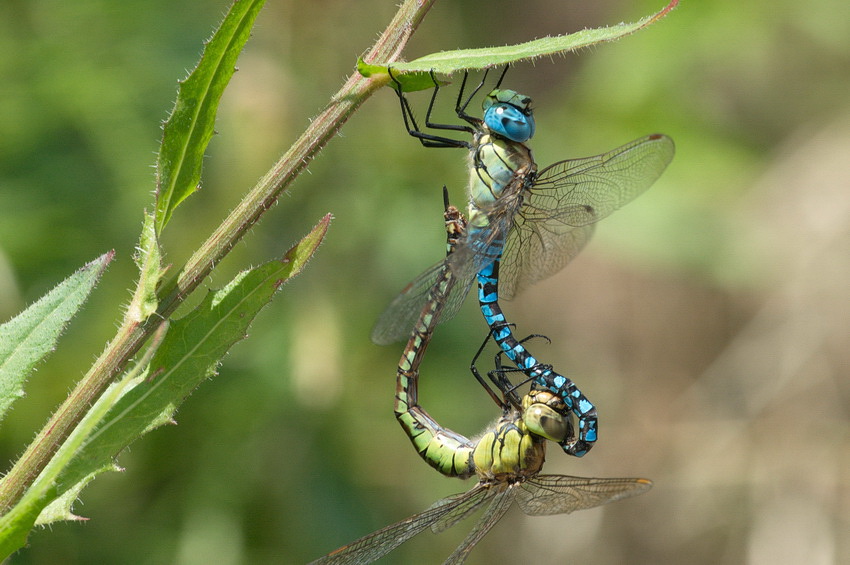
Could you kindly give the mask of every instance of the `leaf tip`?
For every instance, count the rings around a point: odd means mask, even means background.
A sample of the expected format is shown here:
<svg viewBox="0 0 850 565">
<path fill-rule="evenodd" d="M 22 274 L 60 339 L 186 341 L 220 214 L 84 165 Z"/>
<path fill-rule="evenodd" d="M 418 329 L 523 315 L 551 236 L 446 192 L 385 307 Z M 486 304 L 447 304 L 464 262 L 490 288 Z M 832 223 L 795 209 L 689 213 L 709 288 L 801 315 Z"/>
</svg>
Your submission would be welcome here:
<svg viewBox="0 0 850 565">
<path fill-rule="evenodd" d="M 294 267 L 296 272 L 300 270 L 303 266 L 312 256 L 323 241 L 333 217 L 332 213 L 327 213 L 311 230 L 301 241 L 288 250 L 280 260 L 281 264 L 286 264 L 294 262 L 300 262 L 300 266 Z"/>
<path fill-rule="evenodd" d="M 64 520 L 74 522 L 86 522 L 90 520 L 88 517 L 77 515 L 73 513 L 70 513 L 65 516 Z"/>
<path fill-rule="evenodd" d="M 323 217 L 313 228 L 311 231 L 311 235 L 318 238 L 320 242 L 326 234 L 328 229 L 331 222 L 334 218 L 332 213 L 326 213 Z"/>
<path fill-rule="evenodd" d="M 115 257 L 116 251 L 112 249 L 86 264 L 79 270 L 84 271 L 93 269 L 102 272 Z"/>
</svg>

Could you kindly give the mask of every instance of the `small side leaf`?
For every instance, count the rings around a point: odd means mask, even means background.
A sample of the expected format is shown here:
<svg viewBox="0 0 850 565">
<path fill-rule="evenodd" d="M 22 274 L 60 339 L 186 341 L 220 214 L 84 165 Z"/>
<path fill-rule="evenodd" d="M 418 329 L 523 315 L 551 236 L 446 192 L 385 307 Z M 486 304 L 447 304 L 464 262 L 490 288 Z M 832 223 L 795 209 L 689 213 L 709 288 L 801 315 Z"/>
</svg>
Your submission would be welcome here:
<svg viewBox="0 0 850 565">
<path fill-rule="evenodd" d="M 156 232 L 161 233 L 176 207 L 198 188 L 205 150 L 214 132 L 214 125 L 217 108 L 222 94 L 234 72 L 236 60 L 249 37 L 254 22 L 265 0 L 242 0 L 234 2 L 219 28 L 207 43 L 202 57 L 194 71 L 180 84 L 174 109 L 164 125 L 163 137 L 157 161 L 156 218 Z"/>
<path fill-rule="evenodd" d="M 400 84 L 402 92 L 412 92 L 422 90 L 426 90 L 434 87 L 434 80 L 430 72 L 425 71 L 415 72 L 400 72 L 396 73 L 396 66 L 392 65 L 393 73 L 392 77 L 396 80 L 390 80 L 388 86 L 398 90 Z M 386 66 L 369 64 L 359 58 L 357 64 L 357 70 L 363 76 L 367 78 L 373 76 L 388 75 L 388 70 Z M 438 80 L 441 86 L 449 83 Z"/>
<path fill-rule="evenodd" d="M 109 252 L 87 264 L 10 321 L 0 326 L 0 420 L 14 401 L 24 395 L 23 387 L 27 377 L 35 366 L 52 351 L 59 337 L 69 321 L 79 310 L 114 256 L 114 252 Z"/>
<path fill-rule="evenodd" d="M 98 474 L 107 470 L 119 470 L 112 463 L 104 468 L 91 472 L 76 483 L 73 487 L 60 492 L 57 487 L 56 478 L 104 415 L 121 395 L 138 377 L 134 374 L 129 374 L 120 381 L 112 384 L 93 406 L 53 458 L 50 463 L 14 507 L 0 518 L 0 559 L 4 559 L 25 545 L 29 533 L 35 524 L 46 524 L 56 520 L 79 520 L 80 518 L 70 513 L 70 508 L 81 490 Z M 161 337 L 161 330 L 157 335 Z"/>
<path fill-rule="evenodd" d="M 154 216 L 145 212 L 143 227 L 138 248 L 134 260 L 139 270 L 139 281 L 127 311 L 127 318 L 136 322 L 142 322 L 156 310 L 158 303 L 156 292 L 157 286 L 163 274 L 161 263 L 161 255 L 157 236 L 154 225 Z"/>
<path fill-rule="evenodd" d="M 546 37 L 520 44 L 498 47 L 456 50 L 433 53 L 412 61 L 391 64 L 394 76 L 405 92 L 433 87 L 433 83 L 425 85 L 423 76 L 432 71 L 446 75 L 465 70 L 482 70 L 490 67 L 537 59 L 546 56 L 562 55 L 589 46 L 618 39 L 647 27 L 663 17 L 678 5 L 679 0 L 671 0 L 667 6 L 657 13 L 633 23 L 623 23 L 608 27 L 582 30 L 571 34 L 552 37 Z M 365 76 L 373 76 L 387 73 L 387 65 L 371 65 L 364 65 L 365 74 L 358 64 L 358 70 Z M 415 73 L 410 80 L 405 78 L 408 73 Z"/>
</svg>

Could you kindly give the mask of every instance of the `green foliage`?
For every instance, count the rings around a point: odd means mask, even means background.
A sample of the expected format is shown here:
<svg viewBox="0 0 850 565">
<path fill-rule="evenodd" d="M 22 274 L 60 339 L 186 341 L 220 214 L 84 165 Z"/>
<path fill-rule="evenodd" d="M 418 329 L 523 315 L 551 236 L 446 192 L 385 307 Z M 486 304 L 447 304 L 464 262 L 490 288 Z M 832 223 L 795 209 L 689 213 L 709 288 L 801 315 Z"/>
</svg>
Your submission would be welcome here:
<svg viewBox="0 0 850 565">
<path fill-rule="evenodd" d="M 70 510 L 79 493 L 94 477 L 106 470 L 115 469 L 114 458 L 136 438 L 171 420 L 179 405 L 201 382 L 213 374 L 224 356 L 235 343 L 245 338 L 250 324 L 286 281 L 300 273 L 323 239 L 331 218 L 329 214 L 300 242 L 279 259 L 242 273 L 221 291 L 211 293 L 185 317 L 171 321 L 170 314 L 198 285 L 200 278 L 160 287 L 163 270 L 158 236 L 179 203 L 198 187 L 204 152 L 211 137 L 218 104 L 263 1 L 237 1 L 208 45 L 196 70 L 181 84 L 175 108 L 165 126 L 158 162 L 156 214 L 146 214 L 135 260 L 140 277 L 123 323 L 112 343 L 0 484 L 0 502 L 8 508 L 0 519 L 0 560 L 23 546 L 33 525 L 76 519 Z M 0 329 L 0 418 L 15 399 L 22 396 L 25 379 L 34 366 L 51 351 L 70 318 L 77 312 L 114 255 L 110 252 L 86 266 Z M 221 230 L 211 238 L 213 243 L 197 254 L 200 273 L 210 269 L 219 256 L 209 250 L 225 253 L 244 232 L 244 225 L 235 230 Z M 151 336 L 147 352 L 120 381 L 109 384 L 113 374 L 124 373 L 131 355 Z M 253 207 L 266 209 L 259 201 Z"/>
<path fill-rule="evenodd" d="M 612 26 L 583 30 L 570 34 L 542 38 L 519 44 L 494 47 L 445 51 L 429 54 L 409 62 L 393 63 L 389 65 L 367 64 L 360 59 L 357 69 L 365 77 L 388 74 L 388 67 L 392 68 L 394 81 L 390 83 L 396 89 L 396 82 L 400 84 L 403 91 L 408 92 L 427 89 L 433 87 L 433 81 L 430 77 L 430 72 L 450 75 L 457 71 L 476 70 L 483 70 L 494 66 L 512 64 L 524 61 L 533 61 L 542 57 L 562 56 L 580 49 L 606 42 L 614 41 L 643 29 L 665 16 L 678 5 L 678 0 L 672 0 L 661 11 L 630 24 L 622 23 Z"/>
<path fill-rule="evenodd" d="M 109 466 L 118 453 L 142 434 L 171 421 L 178 406 L 202 381 L 214 375 L 222 359 L 234 344 L 244 339 L 252 322 L 261 309 L 265 307 L 284 283 L 300 273 L 323 239 L 330 222 L 329 214 L 304 238 L 281 258 L 241 273 L 221 290 L 208 293 L 204 300 L 187 315 L 170 323 L 163 340 L 156 350 L 144 375 L 138 378 L 111 408 L 76 455 L 74 461 L 63 471 L 58 480 L 60 494 L 86 480 L 94 473 Z"/>
<path fill-rule="evenodd" d="M 136 322 L 142 322 L 155 312 L 158 305 L 156 290 L 163 274 L 161 263 L 161 254 L 155 229 L 155 217 L 147 212 L 144 215 L 144 223 L 137 251 L 134 260 L 139 272 L 139 280 L 132 300 L 127 310 L 127 319 Z"/>
<path fill-rule="evenodd" d="M 157 162 L 156 232 L 160 234 L 171 217 L 175 208 L 186 198 L 198 189 L 205 150 L 214 132 L 215 117 L 220 98 L 235 71 L 235 63 L 250 34 L 254 21 L 266 0 L 244 0 L 234 3 L 227 16 L 213 36 L 207 43 L 199 64 L 186 79 L 180 82 L 176 103 L 163 128 L 163 138 Z"/>
<path fill-rule="evenodd" d="M 24 384 L 32 369 L 53 350 L 58 339 L 69 321 L 80 309 L 114 256 L 112 251 L 87 264 L 17 316 L 0 327 L 0 421 L 13 402 L 24 395 Z"/>
<path fill-rule="evenodd" d="M 221 290 L 208 293 L 202 303 L 185 316 L 170 323 L 163 339 L 153 356 L 144 375 L 134 379 L 76 452 L 73 459 L 57 478 L 56 494 L 63 497 L 68 491 L 76 492 L 98 473 L 111 468 L 114 457 L 134 440 L 150 430 L 173 421 L 173 415 L 185 398 L 204 380 L 214 375 L 220 362 L 233 345 L 246 338 L 249 327 L 260 310 L 266 306 L 282 285 L 301 271 L 320 244 L 328 228 L 331 216 L 326 216 L 313 230 L 283 257 L 242 273 Z M 64 511 L 49 519 L 71 519 L 70 505 L 74 497 L 63 498 Z"/>
<path fill-rule="evenodd" d="M 392 65 L 392 78 L 387 85 L 397 90 L 400 86 L 403 92 L 411 92 L 433 88 L 435 79 L 430 71 L 420 71 L 400 72 L 396 73 L 396 65 Z M 380 77 L 389 78 L 388 66 L 384 65 L 368 64 L 362 58 L 357 61 L 357 70 L 363 77 Z M 440 85 L 447 84 L 445 81 L 438 81 Z"/>
</svg>

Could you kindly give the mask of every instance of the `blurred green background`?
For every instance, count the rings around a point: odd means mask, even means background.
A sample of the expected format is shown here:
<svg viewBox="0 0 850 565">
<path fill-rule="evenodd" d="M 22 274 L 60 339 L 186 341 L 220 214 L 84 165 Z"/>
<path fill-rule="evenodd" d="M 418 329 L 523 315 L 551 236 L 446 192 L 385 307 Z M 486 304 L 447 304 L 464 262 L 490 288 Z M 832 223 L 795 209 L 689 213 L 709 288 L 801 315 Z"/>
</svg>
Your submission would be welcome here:
<svg viewBox="0 0 850 565">
<path fill-rule="evenodd" d="M 504 305 L 519 334 L 544 333 L 554 345 L 535 343 L 534 352 L 573 378 L 600 409 L 601 441 L 588 457 L 576 461 L 551 448 L 545 472 L 592 476 L 646 476 L 656 487 L 639 498 L 569 516 L 529 518 L 514 509 L 474 551 L 469 563 L 565 563 L 850 563 L 850 174 L 850 4 L 843 0 L 685 1 L 670 17 L 637 35 L 561 58 L 517 66 L 504 83 L 534 97 L 538 129 L 533 145 L 539 163 L 599 153 L 656 130 L 674 137 L 678 156 L 660 181 L 645 195 L 600 225 L 594 241 L 568 268 Z M 419 460 L 392 415 L 394 371 L 402 346 L 376 347 L 368 339 L 372 322 L 398 290 L 443 253 L 440 186 L 447 184 L 456 203 L 464 202 L 464 152 L 424 150 L 403 131 L 396 98 L 388 90 L 373 97 L 214 275 L 211 286 L 223 285 L 236 271 L 282 253 L 327 211 L 337 218 L 316 257 L 263 314 L 214 379 L 192 394 L 177 415 L 178 426 L 154 431 L 119 458 L 125 473 L 102 476 L 86 489 L 74 510 L 90 520 L 37 531 L 13 563 L 302 563 L 472 485 L 443 478 Z M 0 312 L 7 319 L 93 257 L 114 247 L 118 258 L 49 361 L 31 378 L 27 394 L 3 423 L 0 447 L 5 470 L 111 337 L 135 275 L 131 259 L 145 206 L 150 208 L 155 150 L 177 86 L 228 5 L 222 1 L 77 2 L 6 0 L 0 8 Z M 165 237 L 166 260 L 179 266 L 318 112 L 396 11 L 390 0 L 299 2 L 269 2 L 224 97 L 200 192 L 180 208 Z M 437 2 L 406 51 L 408 59 L 441 49 L 495 45 L 636 19 L 660 9 L 664 1 Z M 481 429 L 498 414 L 466 369 L 486 331 L 472 299 L 459 317 L 439 330 L 424 364 L 421 403 L 440 423 L 467 435 Z M 465 535 L 469 524 L 438 536 L 426 533 L 393 553 L 387 563 L 439 563 Z M 453 95 L 447 94 L 442 109 L 448 117 Z M 427 94 L 412 99 L 424 111 Z"/>
</svg>

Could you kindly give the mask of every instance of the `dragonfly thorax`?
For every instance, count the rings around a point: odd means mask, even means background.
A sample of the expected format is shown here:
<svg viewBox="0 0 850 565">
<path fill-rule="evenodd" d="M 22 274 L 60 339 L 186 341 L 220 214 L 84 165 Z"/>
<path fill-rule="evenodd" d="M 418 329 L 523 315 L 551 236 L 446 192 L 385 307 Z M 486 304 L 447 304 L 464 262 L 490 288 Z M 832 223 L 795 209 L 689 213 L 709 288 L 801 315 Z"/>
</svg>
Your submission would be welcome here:
<svg viewBox="0 0 850 565">
<path fill-rule="evenodd" d="M 494 134 L 516 142 L 522 143 L 533 137 L 536 129 L 531 107 L 531 98 L 511 90 L 501 90 L 497 89 L 488 94 L 483 103 L 484 117 L 484 122 L 488 129 Z"/>
<path fill-rule="evenodd" d="M 512 215 L 515 210 L 509 210 L 514 204 L 518 206 L 521 202 L 519 198 L 526 178 L 536 170 L 531 151 L 526 145 L 488 134 L 484 134 L 477 137 L 474 150 L 470 154 L 471 160 L 469 188 L 470 204 L 468 214 L 469 230 L 487 228 L 494 214 L 494 209 L 496 205 Z"/>
<path fill-rule="evenodd" d="M 476 473 L 481 481 L 488 482 L 513 481 L 538 474 L 545 460 L 545 439 L 538 435 L 530 433 L 519 413 L 514 411 L 501 419 L 494 428 L 480 437 L 476 443 L 473 453 L 473 462 Z"/>
</svg>

